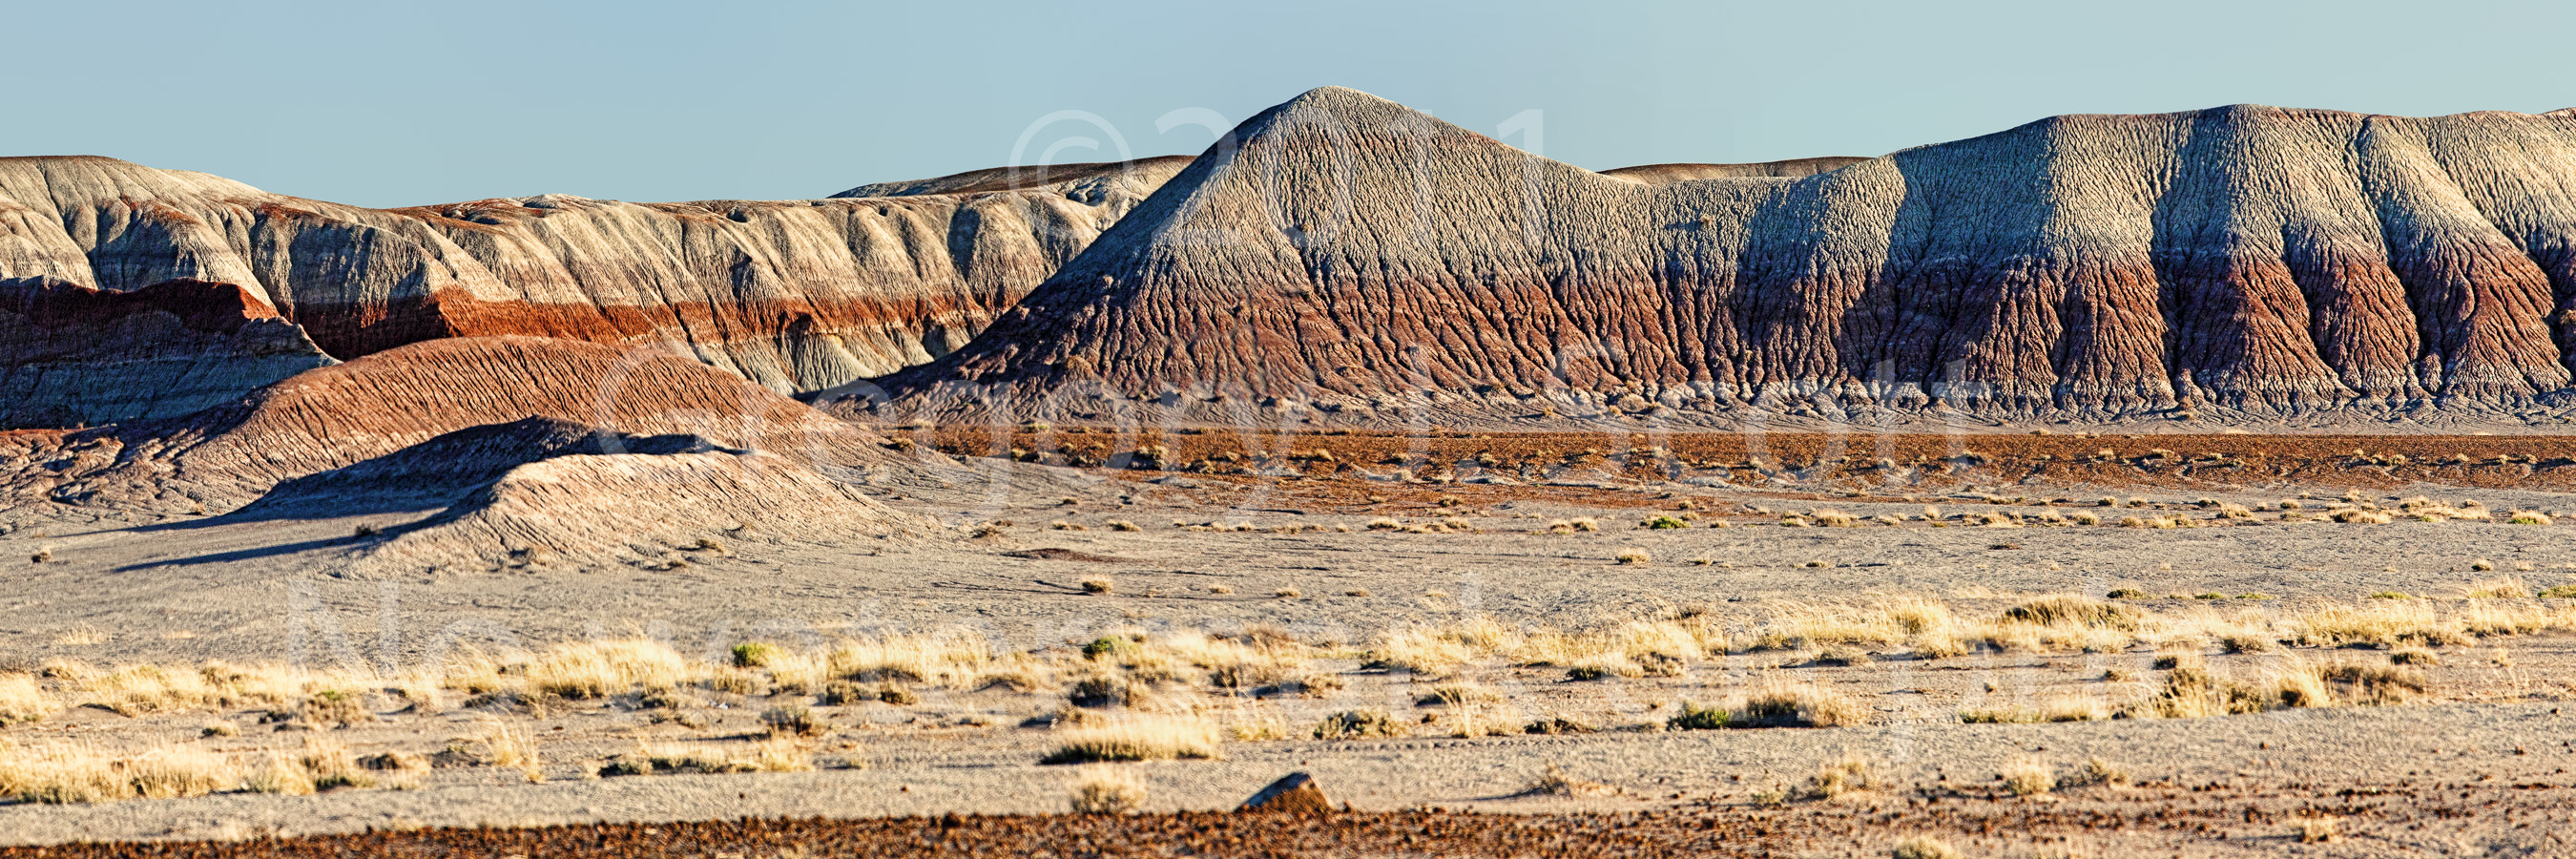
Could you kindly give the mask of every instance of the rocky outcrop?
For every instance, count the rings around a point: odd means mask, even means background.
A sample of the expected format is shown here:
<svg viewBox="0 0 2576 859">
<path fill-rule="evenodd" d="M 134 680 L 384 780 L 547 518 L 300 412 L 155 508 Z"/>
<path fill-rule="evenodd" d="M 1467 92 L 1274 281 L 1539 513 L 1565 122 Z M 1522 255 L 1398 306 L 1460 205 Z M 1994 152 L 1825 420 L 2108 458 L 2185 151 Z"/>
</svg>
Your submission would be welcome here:
<svg viewBox="0 0 2576 859">
<path fill-rule="evenodd" d="M 840 483 L 901 482 L 910 466 L 892 460 L 875 436 L 730 374 L 664 351 L 525 337 L 437 339 L 302 373 L 233 404 L 170 420 L 137 422 L 77 432 L 0 432 L 0 508 L 47 504 L 219 514 L 243 506 L 285 483 L 333 472 L 303 487 L 305 499 L 334 484 L 377 489 L 411 481 L 431 502 L 524 463 L 578 452 L 583 444 L 607 452 L 657 437 L 685 437 L 673 450 L 706 447 L 773 454 Z"/>
<path fill-rule="evenodd" d="M 685 565 L 692 553 L 723 552 L 748 542 L 846 542 L 899 539 L 934 532 L 938 526 L 927 518 L 894 510 L 789 459 L 770 454 L 716 453 L 564 455 L 516 466 L 437 515 L 389 533 L 352 553 L 353 568 L 372 572 L 469 571 L 625 562 L 665 567 Z"/>
<path fill-rule="evenodd" d="M 0 290 L 58 290 L 66 286 L 123 294 L 174 279 L 238 285 L 244 302 L 301 327 L 322 352 L 344 360 L 424 340 L 451 337 L 530 335 L 671 349 L 782 392 L 814 391 L 932 359 L 963 344 L 1179 168 L 1169 159 L 1061 171 L 1057 181 L 1008 185 L 1008 179 L 947 183 L 953 190 L 861 199 L 631 203 L 550 194 L 383 211 L 287 197 L 205 174 L 158 170 L 105 157 L 0 158 Z M 55 417 L 13 420 L 9 426 L 131 419 L 169 412 L 132 391 L 84 395 L 67 386 L 36 386 L 9 412 Z M 76 353 L 91 341 L 86 329 L 0 327 L 0 358 Z M 235 394 L 283 376 L 293 362 L 237 362 Z M 186 364 L 197 335 L 139 345 L 133 353 Z M 279 348 L 291 335 L 261 333 L 243 344 L 209 344 L 208 357 Z M 191 386 L 199 399 L 220 396 L 211 383 Z M 8 372 L 50 373 L 13 360 Z"/>
<path fill-rule="evenodd" d="M 898 414 L 1067 420 L 1400 422 L 1424 417 L 1503 421 L 1650 413 L 1708 423 L 1802 415 L 1851 420 L 1929 412 L 2113 422 L 2149 414 L 2235 420 L 2552 420 L 2567 397 L 2576 332 L 2576 114 L 2479 113 L 2423 119 L 2245 106 L 2151 116 L 2065 116 L 1970 140 L 1913 149 L 1805 177 L 1736 177 L 1640 184 L 1545 160 L 1364 93 L 1328 87 L 1248 119 L 964 350 L 886 380 Z"/>
<path fill-rule="evenodd" d="M 292 518 L 440 508 L 452 504 L 521 465 L 564 456 L 641 454 L 718 453 L 748 455 L 750 451 L 725 447 L 694 433 L 641 435 L 550 417 L 532 416 L 509 422 L 476 426 L 439 435 L 419 444 L 356 463 L 279 482 L 256 501 L 228 515 L 233 519 Z"/>
<path fill-rule="evenodd" d="M 190 280 L 165 281 L 128 292 L 105 292 L 86 286 L 41 278 L 0 283 L 0 427 L 77 426 L 143 418 L 173 417 L 231 402 L 246 391 L 304 371 L 335 363 L 296 326 L 278 318 L 274 310 L 235 285 Z"/>
</svg>

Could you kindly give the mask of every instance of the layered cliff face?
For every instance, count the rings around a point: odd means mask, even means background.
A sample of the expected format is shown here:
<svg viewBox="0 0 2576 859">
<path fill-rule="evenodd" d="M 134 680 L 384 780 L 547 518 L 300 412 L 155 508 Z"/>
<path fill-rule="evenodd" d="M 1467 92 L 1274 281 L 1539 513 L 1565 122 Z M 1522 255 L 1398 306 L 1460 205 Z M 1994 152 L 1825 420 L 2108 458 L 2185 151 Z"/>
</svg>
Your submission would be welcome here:
<svg viewBox="0 0 2576 859">
<path fill-rule="evenodd" d="M 302 373 L 240 402 L 169 420 L 137 422 L 85 431 L 0 433 L 0 508 L 42 504 L 187 512 L 227 513 L 290 483 L 272 505 L 298 512 L 328 504 L 334 487 L 350 489 L 353 503 L 390 489 L 415 489 L 424 503 L 440 503 L 519 464 L 566 455 L 710 449 L 771 454 L 844 484 L 903 479 L 908 464 L 893 462 L 878 445 L 884 440 L 737 377 L 665 351 L 526 337 L 433 340 Z"/>
<path fill-rule="evenodd" d="M 0 283 L 0 427 L 62 427 L 181 415 L 231 402 L 249 389 L 334 362 L 297 327 L 238 286 L 189 280 L 169 281 L 128 292 L 104 292 L 85 286 L 38 278 Z"/>
<path fill-rule="evenodd" d="M 2245 106 L 2151 116 L 2065 116 L 1966 141 L 1923 147 L 1802 177 L 1734 177 L 1643 183 L 1544 160 L 1364 93 L 1328 87 L 1248 119 L 963 351 L 887 379 L 895 413 L 1059 419 L 1400 421 L 1424 416 L 1498 420 L 1649 412 L 1718 422 L 1785 413 L 1847 418 L 1931 411 L 2108 421 L 2153 414 L 2251 420 L 2422 417 L 2543 420 L 2568 396 L 2576 310 L 2576 114 L 2481 113 L 2423 119 Z"/>
<path fill-rule="evenodd" d="M 177 279 L 238 285 L 244 304 L 301 327 L 320 352 L 343 360 L 415 342 L 446 337 L 533 335 L 673 349 L 781 392 L 813 391 L 925 361 L 959 347 L 1178 169 L 1169 159 L 1065 171 L 1048 183 L 951 182 L 955 190 L 860 199 L 639 204 L 549 195 L 392 210 L 367 209 L 281 196 L 205 174 L 158 170 L 104 157 L 0 158 L 0 290 L 86 288 L 118 294 Z M 44 386 L 10 382 L 34 398 L 10 413 L 62 416 L 52 424 L 168 415 L 164 407 L 120 408 Z M 1 359 L 75 352 L 93 337 L 89 331 L 17 325 L 0 329 Z M 285 336 L 261 332 L 252 343 L 196 349 L 175 333 L 123 353 L 277 353 Z M 298 368 L 289 360 L 261 369 L 239 362 L 237 394 Z M 10 427 L 46 423 L 17 417 Z"/>
</svg>

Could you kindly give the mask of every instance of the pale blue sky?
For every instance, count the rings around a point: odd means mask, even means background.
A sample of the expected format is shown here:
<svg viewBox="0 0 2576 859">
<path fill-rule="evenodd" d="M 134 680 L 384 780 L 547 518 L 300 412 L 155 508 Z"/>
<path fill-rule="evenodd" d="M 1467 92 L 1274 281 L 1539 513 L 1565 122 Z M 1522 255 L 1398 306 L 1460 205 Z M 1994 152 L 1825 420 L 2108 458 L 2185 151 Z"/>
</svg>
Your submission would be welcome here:
<svg viewBox="0 0 2576 859">
<path fill-rule="evenodd" d="M 639 200 L 817 197 L 851 186 L 1004 164 L 1030 123 L 1057 111 L 1090 111 L 1117 128 L 1138 155 L 1200 151 L 1213 136 L 1194 124 L 1157 132 L 1156 118 L 1195 107 L 1232 122 L 1319 84 L 1367 89 L 1486 133 L 1526 110 L 1542 111 L 1545 155 L 1596 169 L 1666 161 L 1746 161 L 1835 154 L 1867 155 L 1989 132 L 2060 112 L 2159 112 L 2245 102 L 2419 115 L 2494 108 L 2535 112 L 2576 105 L 2576 74 L 2564 61 L 2576 3 L 1955 3 L 1405 2 L 1185 3 L 912 3 L 446 2 L 433 4 L 129 2 L 102 4 L 6 1 L 11 87 L 1 94 L 0 154 L 98 154 L 225 175 L 282 193 L 379 207 L 550 192 Z M 1107 137 L 1085 126 L 1061 122 L 1032 137 L 1030 154 L 1071 136 Z M 1099 160 L 1076 147 L 1055 160 Z"/>
</svg>

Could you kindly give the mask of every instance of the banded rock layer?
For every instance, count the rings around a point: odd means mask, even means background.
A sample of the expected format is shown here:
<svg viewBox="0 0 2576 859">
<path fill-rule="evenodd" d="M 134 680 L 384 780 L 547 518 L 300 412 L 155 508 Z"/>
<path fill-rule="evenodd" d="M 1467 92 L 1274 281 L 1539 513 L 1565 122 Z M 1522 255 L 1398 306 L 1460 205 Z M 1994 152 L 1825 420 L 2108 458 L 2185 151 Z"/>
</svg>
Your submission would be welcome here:
<svg viewBox="0 0 2576 859">
<path fill-rule="evenodd" d="M 296 326 L 276 317 L 275 310 L 235 285 L 188 280 L 170 281 L 127 292 L 107 292 L 55 280 L 0 282 L 0 427 L 57 427 L 105 423 L 145 416 L 173 416 L 230 403 L 247 390 L 334 362 Z"/>
<path fill-rule="evenodd" d="M 2540 419 L 2566 398 L 2576 334 L 2576 112 L 2471 114 L 2423 119 L 2245 106 L 2163 115 L 2057 117 L 1993 135 L 1904 151 L 1804 177 L 1725 177 L 1642 184 L 1546 160 L 1361 92 L 1326 87 L 1248 119 L 964 350 L 888 379 L 893 409 L 910 413 L 1190 421 L 1286 417 L 1379 423 L 1419 412 L 1500 418 L 1652 411 L 1722 421 L 1784 410 L 1838 418 L 1954 409 L 1986 415 L 2115 420 L 2151 413 L 2328 420 L 2454 415 Z"/>
<path fill-rule="evenodd" d="M 0 435 L 0 509 L 44 504 L 222 513 L 242 507 L 286 483 L 340 470 L 336 478 L 378 488 L 395 479 L 416 482 L 431 495 L 454 492 L 525 462 L 577 452 L 573 444 L 632 443 L 635 437 L 681 436 L 737 451 L 770 453 L 847 484 L 917 480 L 917 469 L 887 457 L 879 438 L 737 377 L 665 351 L 526 337 L 437 339 L 298 374 L 238 403 L 175 419 L 137 422 L 77 432 L 25 431 Z M 586 443 L 576 436 L 584 429 L 605 435 Z"/>
<path fill-rule="evenodd" d="M 998 188 L 990 176 L 946 192 L 863 199 L 637 204 L 548 194 L 386 211 L 273 195 L 229 179 L 93 157 L 0 158 L 0 290 L 83 288 L 119 294 L 178 279 L 238 285 L 246 306 L 300 326 L 320 352 L 344 360 L 431 338 L 526 335 L 668 347 L 781 392 L 809 392 L 925 361 L 959 347 L 1179 168 L 1172 158 L 1059 172 L 1053 182 Z M 202 397 L 149 402 L 117 394 L 122 409 L 15 378 L 33 356 L 77 351 L 86 331 L 25 326 L 0 317 L 0 354 L 31 404 L 10 407 L 11 427 L 43 423 L 20 414 L 61 415 L 53 424 L 175 416 Z M 300 367 L 273 361 L 262 370 L 244 362 L 236 395 Z M 190 355 L 190 334 L 172 333 L 131 353 Z M 283 334 L 251 344 L 209 344 L 207 357 L 279 348 Z"/>
</svg>

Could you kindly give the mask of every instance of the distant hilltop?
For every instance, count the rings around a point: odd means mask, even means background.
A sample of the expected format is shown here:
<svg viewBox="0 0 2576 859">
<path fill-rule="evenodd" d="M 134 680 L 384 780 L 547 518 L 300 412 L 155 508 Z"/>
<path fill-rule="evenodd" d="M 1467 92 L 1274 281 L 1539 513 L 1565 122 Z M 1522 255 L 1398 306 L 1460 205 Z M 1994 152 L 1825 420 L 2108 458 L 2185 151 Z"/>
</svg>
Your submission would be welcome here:
<svg viewBox="0 0 2576 859">
<path fill-rule="evenodd" d="M 1395 424 L 1411 416 L 1508 425 L 1646 414 L 1719 425 L 1757 415 L 1858 421 L 1934 412 L 2099 422 L 2170 416 L 2241 421 L 2559 420 L 2567 405 L 2576 315 L 2576 113 L 2472 113 L 2429 120 L 2244 105 L 2155 116 L 2061 116 L 1987 136 L 1811 170 L 1646 183 L 1548 161 L 1361 91 L 1325 87 L 1247 120 L 960 352 L 885 380 L 896 413 L 1072 419 L 1127 410 L 1146 422 L 1244 419 Z"/>
<path fill-rule="evenodd" d="M 426 340 L 526 335 L 665 351 L 849 414 L 966 419 L 1534 426 L 1647 418 L 1716 428 L 1754 421 L 1904 421 L 1932 415 L 2112 423 L 2145 419 L 2287 424 L 2551 424 L 2566 417 L 2576 344 L 2576 110 L 2407 118 L 2241 105 L 2157 116 L 2075 115 L 1886 156 L 1588 170 L 1547 160 L 1363 92 L 1323 87 L 1259 114 L 1200 156 L 990 170 L 858 187 L 826 200 L 635 203 L 546 195 L 395 209 L 365 209 L 271 194 L 231 180 L 89 156 L 0 160 L 0 427 L 57 427 L 175 417 L 229 402 L 297 373 Z"/>
</svg>

